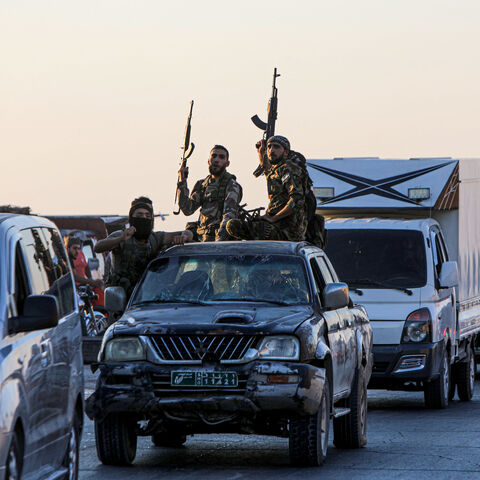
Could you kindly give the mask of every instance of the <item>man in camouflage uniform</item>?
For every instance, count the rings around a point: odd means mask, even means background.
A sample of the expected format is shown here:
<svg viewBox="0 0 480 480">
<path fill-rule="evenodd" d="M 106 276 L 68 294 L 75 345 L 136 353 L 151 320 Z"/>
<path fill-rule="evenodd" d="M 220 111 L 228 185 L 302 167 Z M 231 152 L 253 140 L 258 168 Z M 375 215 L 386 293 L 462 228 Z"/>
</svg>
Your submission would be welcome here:
<svg viewBox="0 0 480 480">
<path fill-rule="evenodd" d="M 153 232 L 153 226 L 154 218 L 153 205 L 150 199 L 146 197 L 140 197 L 132 201 L 129 213 L 129 228 L 113 232 L 106 238 L 97 242 L 94 248 L 95 253 L 102 253 L 108 251 L 112 251 L 112 261 L 111 270 L 107 282 L 107 286 L 123 286 L 128 299 L 149 262 L 157 256 L 163 248 L 169 245 L 181 244 L 191 241 L 193 237 L 192 232 L 188 231 L 166 232 Z"/>
<path fill-rule="evenodd" d="M 302 168 L 294 161 L 289 142 L 285 137 L 277 135 L 267 140 L 267 153 L 265 157 L 265 144 L 263 140 L 257 144 L 257 150 L 259 155 L 260 165 L 255 171 L 253 175 L 258 176 L 264 173 L 267 180 L 269 203 L 266 214 L 257 219 L 243 220 L 230 220 L 227 225 L 227 230 L 230 235 L 238 239 L 280 240 L 297 241 L 304 241 L 307 222 L 306 215 L 304 177 Z"/>
<path fill-rule="evenodd" d="M 243 190 L 236 180 L 235 176 L 225 170 L 229 165 L 229 154 L 227 149 L 220 145 L 215 145 L 211 150 L 208 162 L 210 175 L 196 183 L 190 196 L 186 181 L 188 174 L 188 167 L 179 171 L 180 178 L 179 189 L 179 208 L 187 216 L 192 214 L 200 207 L 200 214 L 198 222 L 188 224 L 188 229 L 195 232 L 199 241 L 222 241 L 230 239 L 225 226 L 229 220 L 237 217 Z"/>
</svg>

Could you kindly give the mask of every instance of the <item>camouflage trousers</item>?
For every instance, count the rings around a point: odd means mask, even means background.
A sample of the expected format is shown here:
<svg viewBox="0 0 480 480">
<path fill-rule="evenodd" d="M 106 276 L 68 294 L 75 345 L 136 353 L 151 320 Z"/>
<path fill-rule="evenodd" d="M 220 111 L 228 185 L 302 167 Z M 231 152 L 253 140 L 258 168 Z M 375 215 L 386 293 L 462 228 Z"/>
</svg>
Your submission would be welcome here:
<svg viewBox="0 0 480 480">
<path fill-rule="evenodd" d="M 254 219 L 241 220 L 239 219 L 232 219 L 227 222 L 226 228 L 229 235 L 236 239 L 243 240 L 288 240 L 276 226 L 264 220 Z"/>
</svg>

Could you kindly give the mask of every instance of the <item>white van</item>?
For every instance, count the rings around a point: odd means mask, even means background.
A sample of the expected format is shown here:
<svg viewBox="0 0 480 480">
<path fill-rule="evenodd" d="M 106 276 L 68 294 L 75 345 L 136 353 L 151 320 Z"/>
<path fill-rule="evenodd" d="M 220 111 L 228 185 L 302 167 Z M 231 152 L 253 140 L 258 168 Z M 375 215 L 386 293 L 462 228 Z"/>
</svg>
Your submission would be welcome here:
<svg viewBox="0 0 480 480">
<path fill-rule="evenodd" d="M 318 212 L 327 217 L 328 240 L 326 250 L 341 280 L 349 284 L 352 299 L 366 307 L 374 332 L 374 366 L 369 388 L 382 388 L 402 390 L 424 390 L 426 406 L 434 408 L 444 408 L 457 392 L 461 400 L 470 400 L 473 394 L 475 371 L 475 340 L 480 328 L 480 287 L 479 276 L 480 254 L 480 160 L 440 158 L 435 159 L 385 160 L 375 158 L 351 158 L 328 160 L 309 160 L 308 164 L 317 197 Z"/>
</svg>

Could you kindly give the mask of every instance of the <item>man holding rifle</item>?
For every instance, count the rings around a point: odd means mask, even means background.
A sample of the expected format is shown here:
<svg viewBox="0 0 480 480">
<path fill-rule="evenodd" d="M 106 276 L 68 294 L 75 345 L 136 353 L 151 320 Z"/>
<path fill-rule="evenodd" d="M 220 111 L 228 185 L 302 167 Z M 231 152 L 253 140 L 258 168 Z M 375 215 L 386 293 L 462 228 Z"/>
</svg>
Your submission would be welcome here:
<svg viewBox="0 0 480 480">
<path fill-rule="evenodd" d="M 106 238 L 98 241 L 94 248 L 95 253 L 112 252 L 112 267 L 106 286 L 120 286 L 124 288 L 128 299 L 132 293 L 136 284 L 150 261 L 158 256 L 162 249 L 168 246 L 181 244 L 192 241 L 193 234 L 189 231 L 163 232 L 153 231 L 154 219 L 153 202 L 147 197 L 142 196 L 133 200 L 129 213 L 129 227 L 124 230 L 119 230 L 112 233 Z"/>
<path fill-rule="evenodd" d="M 230 235 L 238 239 L 278 240 L 299 241 L 304 240 L 307 224 L 304 188 L 304 176 L 302 168 L 293 161 L 294 154 L 290 148 L 290 143 L 287 138 L 279 135 L 274 135 L 265 143 L 263 139 L 256 145 L 260 163 L 260 167 L 255 171 L 254 176 L 266 173 L 269 202 L 266 214 L 255 219 L 242 221 L 237 219 L 233 219 L 227 223 L 227 230 Z"/>
<path fill-rule="evenodd" d="M 179 208 L 187 216 L 192 214 L 200 207 L 199 221 L 194 224 L 196 228 L 191 227 L 195 232 L 199 241 L 222 241 L 230 239 L 226 229 L 226 225 L 228 221 L 237 217 L 242 196 L 242 189 L 235 176 L 226 171 L 230 163 L 228 150 L 223 145 L 215 145 L 210 152 L 208 162 L 210 175 L 196 183 L 190 196 L 186 181 L 188 176 L 188 167 L 180 168 L 179 173 L 180 180 L 178 184 L 179 202 Z"/>
</svg>

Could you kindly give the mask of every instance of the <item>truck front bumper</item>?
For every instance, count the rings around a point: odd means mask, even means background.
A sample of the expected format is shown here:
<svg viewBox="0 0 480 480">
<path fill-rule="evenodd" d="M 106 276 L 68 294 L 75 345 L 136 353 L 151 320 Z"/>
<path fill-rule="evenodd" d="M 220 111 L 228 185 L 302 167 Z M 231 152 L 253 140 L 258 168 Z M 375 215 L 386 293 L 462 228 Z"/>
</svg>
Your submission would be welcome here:
<svg viewBox="0 0 480 480">
<path fill-rule="evenodd" d="M 86 401 L 86 413 L 92 419 L 101 419 L 110 413 L 134 413 L 147 416 L 157 416 L 163 413 L 175 417 L 195 416 L 202 413 L 251 414 L 262 412 L 285 412 L 299 414 L 312 414 L 318 411 L 325 383 L 325 369 L 306 364 L 275 361 L 257 361 L 240 365 L 197 367 L 161 365 L 144 362 L 100 364 L 101 371 L 95 392 Z M 171 375 L 172 371 L 194 371 L 236 372 L 238 379 L 238 386 L 234 388 L 228 387 L 182 387 L 171 385 Z"/>
<path fill-rule="evenodd" d="M 372 375 L 368 387 L 370 388 L 403 389 L 406 383 L 417 382 L 423 382 L 430 381 L 438 377 L 441 366 L 441 362 L 445 347 L 443 342 L 427 344 L 376 345 L 373 346 L 373 355 L 374 359 Z"/>
</svg>

